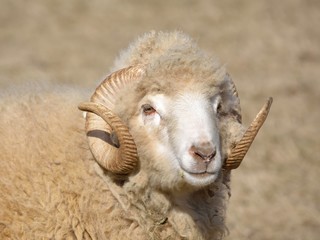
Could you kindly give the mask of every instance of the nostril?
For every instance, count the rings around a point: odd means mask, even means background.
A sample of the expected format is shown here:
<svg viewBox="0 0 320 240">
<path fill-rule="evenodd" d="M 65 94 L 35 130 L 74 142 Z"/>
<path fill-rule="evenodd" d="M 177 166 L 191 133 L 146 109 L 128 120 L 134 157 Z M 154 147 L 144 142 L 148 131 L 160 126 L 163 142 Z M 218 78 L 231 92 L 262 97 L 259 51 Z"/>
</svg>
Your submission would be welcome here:
<svg viewBox="0 0 320 240">
<path fill-rule="evenodd" d="M 211 154 L 210 154 L 206 157 L 211 160 L 212 159 L 215 157 L 216 153 L 216 149 L 214 148 Z"/>
<path fill-rule="evenodd" d="M 216 147 L 211 144 L 203 144 L 196 146 L 192 146 L 190 149 L 190 153 L 197 159 L 202 161 L 209 162 L 215 157 L 216 153 Z"/>
</svg>

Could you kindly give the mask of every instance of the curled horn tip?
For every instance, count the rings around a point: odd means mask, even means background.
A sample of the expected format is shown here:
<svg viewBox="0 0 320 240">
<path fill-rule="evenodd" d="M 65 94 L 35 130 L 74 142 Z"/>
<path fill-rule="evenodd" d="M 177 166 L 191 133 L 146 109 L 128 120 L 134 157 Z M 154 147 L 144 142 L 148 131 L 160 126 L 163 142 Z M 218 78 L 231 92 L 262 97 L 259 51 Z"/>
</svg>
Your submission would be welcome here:
<svg viewBox="0 0 320 240">
<path fill-rule="evenodd" d="M 274 98 L 270 97 L 267 99 L 266 108 L 268 113 L 269 112 L 271 105 L 273 101 L 273 99 Z"/>
<path fill-rule="evenodd" d="M 82 111 L 90 111 L 90 108 L 87 106 L 90 106 L 90 103 L 87 102 L 83 102 L 78 105 L 78 109 Z"/>
</svg>

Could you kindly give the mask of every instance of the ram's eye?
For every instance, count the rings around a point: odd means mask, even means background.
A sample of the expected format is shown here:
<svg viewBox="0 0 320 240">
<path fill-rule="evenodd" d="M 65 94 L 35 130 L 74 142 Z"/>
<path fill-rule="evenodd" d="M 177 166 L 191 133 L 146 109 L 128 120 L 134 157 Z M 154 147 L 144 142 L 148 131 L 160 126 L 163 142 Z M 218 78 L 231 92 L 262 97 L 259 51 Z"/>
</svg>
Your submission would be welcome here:
<svg viewBox="0 0 320 240">
<path fill-rule="evenodd" d="M 148 104 L 144 104 L 142 107 L 142 108 L 144 115 L 149 116 L 154 114 L 155 112 L 156 114 L 156 111 L 152 106 Z"/>
<path fill-rule="evenodd" d="M 221 111 L 222 107 L 220 100 L 217 106 L 216 111 L 218 113 Z"/>
</svg>

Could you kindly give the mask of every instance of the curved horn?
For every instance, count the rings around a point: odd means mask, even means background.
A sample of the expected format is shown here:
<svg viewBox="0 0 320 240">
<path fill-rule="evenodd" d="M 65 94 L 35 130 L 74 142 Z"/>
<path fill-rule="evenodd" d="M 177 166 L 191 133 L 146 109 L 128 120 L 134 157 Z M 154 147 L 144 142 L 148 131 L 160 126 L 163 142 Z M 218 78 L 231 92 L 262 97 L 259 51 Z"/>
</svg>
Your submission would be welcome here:
<svg viewBox="0 0 320 240">
<path fill-rule="evenodd" d="M 117 96 L 123 87 L 132 82 L 139 80 L 143 76 L 144 72 L 142 68 L 138 66 L 121 69 L 111 74 L 98 86 L 91 98 L 91 104 L 81 104 L 79 108 L 85 111 L 89 111 L 86 118 L 86 131 L 90 149 L 99 165 L 111 172 L 117 174 L 128 174 L 132 172 L 138 163 L 138 159 L 136 147 L 127 127 L 123 124 L 118 116 L 113 113 L 116 99 Z M 113 139 L 115 134 L 119 142 L 120 146 L 116 146 L 118 145 L 117 141 Z"/>
<path fill-rule="evenodd" d="M 232 150 L 225 163 L 224 168 L 225 169 L 229 170 L 234 169 L 238 167 L 242 161 L 245 155 L 249 149 L 253 141 L 259 130 L 263 124 L 268 115 L 273 99 L 270 97 L 264 105 L 251 124 L 244 134 L 242 138 L 239 142 Z"/>
<path fill-rule="evenodd" d="M 112 127 L 115 133 L 118 137 L 119 145 L 120 143 L 119 149 L 112 147 L 106 149 L 108 156 L 114 156 L 114 161 L 106 161 L 103 166 L 110 171 L 114 172 L 119 174 L 128 173 L 132 171 L 135 167 L 137 163 L 138 159 L 137 150 L 133 138 L 129 132 L 128 128 L 122 122 L 120 118 L 107 108 L 101 104 L 89 102 L 90 103 L 83 103 L 78 106 L 80 110 L 94 113 L 103 119 L 107 123 Z M 101 156 L 96 156 L 100 159 L 104 157 Z M 106 153 L 101 152 L 105 155 Z"/>
</svg>

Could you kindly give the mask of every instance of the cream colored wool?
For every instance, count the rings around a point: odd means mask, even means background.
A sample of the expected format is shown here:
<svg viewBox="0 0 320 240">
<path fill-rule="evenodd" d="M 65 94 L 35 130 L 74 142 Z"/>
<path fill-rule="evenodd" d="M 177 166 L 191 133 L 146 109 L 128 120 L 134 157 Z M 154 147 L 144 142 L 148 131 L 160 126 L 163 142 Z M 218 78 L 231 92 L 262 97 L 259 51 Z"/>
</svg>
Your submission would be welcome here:
<svg viewBox="0 0 320 240">
<path fill-rule="evenodd" d="M 77 104 L 88 99 L 89 94 L 81 89 L 49 85 L 25 87 L 20 90 L 4 90 L 0 96 L 0 133 L 1 137 L 0 152 L 0 239 L 6 239 L 220 239 L 226 234 L 225 217 L 226 206 L 229 195 L 229 172 L 222 172 L 216 182 L 203 189 L 193 189 L 185 185 L 181 176 L 170 176 L 170 170 L 160 165 L 153 158 L 151 137 L 140 134 L 131 117 L 135 114 L 135 105 L 147 92 L 160 90 L 168 95 L 175 93 L 171 89 L 183 91 L 189 89 L 208 91 L 208 86 L 218 86 L 226 76 L 225 70 L 199 50 L 197 46 L 186 36 L 178 32 L 169 34 L 152 32 L 143 36 L 122 53 L 114 66 L 114 70 L 136 64 L 146 65 L 147 76 L 141 82 L 124 90 L 116 100 L 115 110 L 128 126 L 137 143 L 140 160 L 139 169 L 128 177 L 127 181 L 121 184 L 111 178 L 95 161 L 88 148 L 84 128 L 84 119 L 81 112 L 77 109 Z M 227 152 L 235 139 L 240 137 L 226 131 L 233 126 L 227 121 L 221 125 L 222 143 L 223 155 Z"/>
</svg>

